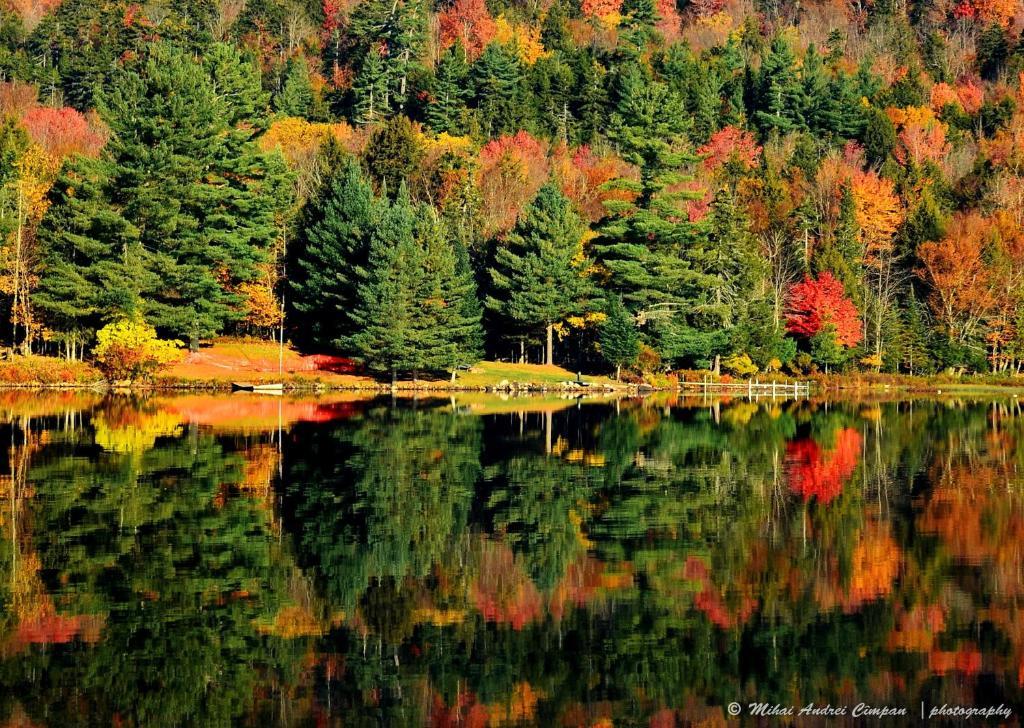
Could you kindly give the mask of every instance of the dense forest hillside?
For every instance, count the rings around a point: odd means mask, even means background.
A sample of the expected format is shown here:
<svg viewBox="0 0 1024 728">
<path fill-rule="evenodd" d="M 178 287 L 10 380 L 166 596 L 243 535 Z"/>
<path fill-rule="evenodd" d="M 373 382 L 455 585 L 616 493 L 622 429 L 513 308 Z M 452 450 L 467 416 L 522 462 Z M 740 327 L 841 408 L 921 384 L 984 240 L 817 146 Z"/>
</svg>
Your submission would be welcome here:
<svg viewBox="0 0 1024 728">
<path fill-rule="evenodd" d="M 1024 6 L 1015 0 L 850 0 L 322 0 L 0 0 L 0 279 L 7 344 L 23 351 L 89 357 L 101 328 L 126 318 L 193 347 L 222 333 L 273 337 L 280 328 L 304 349 L 348 354 L 380 374 L 452 371 L 484 357 L 561 363 L 592 371 L 718 368 L 743 376 L 759 371 L 863 369 L 919 374 L 946 369 L 1016 373 L 1024 366 Z"/>
</svg>

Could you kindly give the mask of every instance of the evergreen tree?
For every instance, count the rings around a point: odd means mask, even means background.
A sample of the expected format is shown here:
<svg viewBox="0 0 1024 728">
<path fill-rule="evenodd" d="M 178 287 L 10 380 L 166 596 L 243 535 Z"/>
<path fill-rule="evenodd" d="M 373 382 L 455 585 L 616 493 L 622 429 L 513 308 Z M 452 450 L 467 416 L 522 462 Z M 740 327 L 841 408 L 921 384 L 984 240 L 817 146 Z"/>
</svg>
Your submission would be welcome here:
<svg viewBox="0 0 1024 728">
<path fill-rule="evenodd" d="M 806 103 L 802 86 L 796 72 L 796 59 L 789 44 L 782 35 L 776 35 L 768 52 L 764 55 L 757 79 L 757 91 L 755 119 L 765 136 L 773 129 L 783 133 L 790 131 L 805 128 L 803 113 Z"/>
<path fill-rule="evenodd" d="M 321 198 L 310 203 L 303 223 L 290 282 L 292 291 L 292 306 L 308 320 L 307 334 L 311 342 L 319 346 L 333 346 L 337 340 L 354 331 L 351 315 L 357 300 L 357 286 L 368 259 L 371 235 L 377 223 L 378 208 L 370 186 L 363 176 L 357 161 L 348 156 L 334 172 Z"/>
<path fill-rule="evenodd" d="M 307 64 L 304 58 L 300 57 L 291 58 L 286 67 L 285 76 L 280 90 L 274 99 L 274 106 L 277 111 L 288 116 L 303 117 L 310 117 L 314 100 L 314 93 Z"/>
<path fill-rule="evenodd" d="M 356 44 L 356 56 L 364 59 L 354 88 L 357 92 L 357 120 L 367 123 L 366 106 L 372 107 L 374 113 L 387 116 L 392 108 L 400 112 L 404 110 L 411 89 L 410 77 L 419 69 L 426 42 L 426 11 L 422 0 L 368 0 L 359 4 L 352 12 L 348 29 Z"/>
<path fill-rule="evenodd" d="M 420 205 L 417 216 L 417 241 L 422 250 L 423 269 L 418 278 L 416 302 L 423 310 L 423 320 L 418 344 L 423 352 L 422 368 L 431 371 L 451 371 L 453 377 L 458 366 L 473 364 L 482 357 L 482 309 L 477 294 L 476 284 L 465 253 L 453 245 L 441 219 L 431 205 Z"/>
<path fill-rule="evenodd" d="M 881 164 L 890 157 L 896 145 L 897 138 L 895 128 L 888 116 L 882 109 L 872 107 L 866 113 L 863 141 L 868 162 L 872 164 Z"/>
<path fill-rule="evenodd" d="M 844 185 L 840 200 L 839 217 L 835 229 L 825 237 L 822 243 L 816 251 L 811 262 L 811 270 L 816 276 L 827 271 L 843 284 L 844 288 L 858 307 L 863 304 L 862 255 L 862 246 L 858 238 L 858 227 L 855 215 L 855 203 L 850 185 Z"/>
<path fill-rule="evenodd" d="M 904 368 L 909 375 L 927 374 L 934 372 L 935 364 L 931 349 L 932 332 L 929 326 L 927 309 L 910 290 L 906 305 L 901 312 L 900 335 L 897 342 L 900 353 L 898 364 Z"/>
<path fill-rule="evenodd" d="M 361 124 L 375 124 L 392 114 L 392 103 L 387 69 L 381 56 L 381 49 L 377 46 L 371 46 L 366 52 L 352 88 L 355 103 L 354 110 L 354 120 Z"/>
<path fill-rule="evenodd" d="M 480 113 L 482 125 L 487 136 L 492 137 L 514 132 L 524 126 L 522 91 L 522 72 L 521 63 L 515 50 L 493 41 L 473 65 L 471 73 L 475 104 Z"/>
<path fill-rule="evenodd" d="M 464 133 L 464 116 L 466 112 L 466 101 L 471 95 L 468 81 L 469 77 L 469 69 L 464 48 L 460 42 L 455 42 L 441 58 L 436 68 L 430 103 L 426 113 L 427 124 L 436 132 L 457 135 Z"/>
<path fill-rule="evenodd" d="M 757 252 L 753 237 L 749 231 L 749 224 L 730 189 L 726 188 L 720 191 L 713 203 L 706 224 L 706 235 L 699 236 L 685 254 L 693 270 L 699 274 L 696 296 L 687 315 L 692 329 L 691 340 L 699 345 L 692 354 L 693 358 L 705 359 L 709 354 L 721 355 L 726 353 L 735 327 L 739 321 L 746 318 L 746 309 L 752 300 L 756 284 L 764 275 L 764 264 Z"/>
<path fill-rule="evenodd" d="M 39 306 L 59 315 L 60 306 L 51 292 L 66 284 L 55 279 L 67 265 L 76 264 L 75 252 L 90 248 L 101 258 L 90 257 L 89 267 L 131 266 L 143 316 L 165 332 L 189 340 L 194 348 L 200 338 L 213 336 L 242 315 L 237 286 L 254 278 L 278 237 L 280 217 L 287 206 L 287 177 L 280 157 L 263 155 L 251 142 L 256 129 L 229 124 L 241 109 L 260 99 L 232 100 L 218 94 L 206 68 L 169 46 L 155 45 L 137 70 L 123 70 L 111 92 L 103 96 L 98 110 L 112 132 L 99 163 L 83 160 L 72 163 L 67 186 L 59 186 L 41 235 L 48 264 L 43 274 Z M 86 204 L 72 203 L 75 176 L 89 178 L 92 188 Z M 250 78 L 258 72 L 252 67 L 237 70 L 236 78 Z M 108 230 L 118 231 L 114 248 Z M 107 308 L 103 316 L 126 312 Z M 103 257 L 121 258 L 121 263 Z"/>
<path fill-rule="evenodd" d="M 368 170 L 379 189 L 395 191 L 418 171 L 423 152 L 420 136 L 409 119 L 402 114 L 390 120 L 374 132 L 364 153 L 364 160 Z"/>
<path fill-rule="evenodd" d="M 417 306 L 417 288 L 424 263 L 422 250 L 416 244 L 416 211 L 403 184 L 394 202 L 381 213 L 371 236 L 366 267 L 360 278 L 351 317 L 355 326 L 352 332 L 338 340 L 337 344 L 343 349 L 353 352 L 369 370 L 382 373 L 391 372 L 393 382 L 398 373 L 422 368 L 423 360 L 418 338 L 422 331 L 421 320 Z"/>
<path fill-rule="evenodd" d="M 835 327 L 830 324 L 821 328 L 810 340 L 811 352 L 812 359 L 824 368 L 826 375 L 832 369 L 842 365 L 849 357 L 849 350 L 837 341 Z"/>
<path fill-rule="evenodd" d="M 620 380 L 621 367 L 633 365 L 640 353 L 640 341 L 634 319 L 626 310 L 620 298 L 613 296 L 608 298 L 605 309 L 606 319 L 601 325 L 600 334 L 601 354 L 608 363 L 615 367 L 616 381 Z"/>
<path fill-rule="evenodd" d="M 689 222 L 685 203 L 699 195 L 681 188 L 689 179 L 683 172 L 684 166 L 696 160 L 687 150 L 685 116 L 679 112 L 681 103 L 665 84 L 650 79 L 635 65 L 622 71 L 617 84 L 615 109 L 610 120 L 609 135 L 625 159 L 639 168 L 640 180 L 622 179 L 614 181 L 610 186 L 628 192 L 633 201 L 616 200 L 605 203 L 610 213 L 595 243 L 599 263 L 610 273 L 608 285 L 611 291 L 621 296 L 627 309 L 636 315 L 649 340 L 665 356 L 672 357 L 677 349 L 673 330 L 686 326 L 685 315 L 692 304 L 699 276 L 689 265 L 685 256 L 696 237 L 695 226 Z"/>
<path fill-rule="evenodd" d="M 544 330 L 546 334 L 546 363 L 553 364 L 553 326 L 569 315 L 581 311 L 591 291 L 591 283 L 583 276 L 587 261 L 581 259 L 580 248 L 585 230 L 584 223 L 572 208 L 571 204 L 554 183 L 547 183 L 538 193 L 504 243 L 497 248 L 490 271 L 492 290 L 486 301 L 487 307 L 519 328 L 532 331 Z"/>
</svg>

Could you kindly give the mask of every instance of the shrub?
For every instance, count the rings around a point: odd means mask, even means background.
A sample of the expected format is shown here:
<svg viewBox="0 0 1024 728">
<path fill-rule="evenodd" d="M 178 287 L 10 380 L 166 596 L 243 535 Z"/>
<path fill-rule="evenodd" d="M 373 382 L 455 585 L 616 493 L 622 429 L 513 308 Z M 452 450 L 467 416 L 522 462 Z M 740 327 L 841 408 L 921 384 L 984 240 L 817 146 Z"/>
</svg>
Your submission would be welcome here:
<svg viewBox="0 0 1024 728">
<path fill-rule="evenodd" d="M 759 370 L 758 366 L 753 362 L 748 354 L 743 353 L 741 354 L 735 354 L 723 360 L 721 363 L 723 369 L 734 374 L 739 377 L 748 377 L 756 374 Z"/>
<path fill-rule="evenodd" d="M 180 358 L 182 342 L 175 340 L 160 340 L 154 328 L 139 318 L 122 320 L 109 324 L 97 332 L 97 345 L 93 351 L 97 366 L 109 382 L 126 380 L 131 382 L 148 377 L 163 366 Z"/>
</svg>

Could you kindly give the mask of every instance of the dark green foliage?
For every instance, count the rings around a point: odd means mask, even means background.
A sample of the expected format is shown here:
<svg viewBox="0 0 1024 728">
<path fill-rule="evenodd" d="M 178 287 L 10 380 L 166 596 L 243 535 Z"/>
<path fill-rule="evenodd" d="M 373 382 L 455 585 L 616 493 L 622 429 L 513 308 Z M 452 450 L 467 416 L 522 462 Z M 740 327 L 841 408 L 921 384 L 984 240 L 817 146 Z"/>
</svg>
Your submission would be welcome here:
<svg viewBox="0 0 1024 728">
<path fill-rule="evenodd" d="M 240 316 L 239 297 L 232 291 L 238 284 L 253 279 L 279 234 L 280 217 L 288 204 L 287 175 L 279 157 L 260 154 L 251 140 L 256 129 L 231 122 L 265 104 L 253 67 L 228 50 L 217 56 L 219 67 L 230 66 L 236 71 L 213 82 L 206 68 L 170 47 L 157 45 L 135 71 L 122 71 L 111 93 L 103 95 L 99 109 L 112 134 L 99 161 L 74 161 L 53 193 L 53 204 L 40 232 L 46 262 L 37 303 L 75 330 L 89 330 L 101 319 L 137 310 L 159 329 L 193 343 L 222 331 Z M 124 276 L 114 296 L 104 291 L 111 276 Z M 75 277 L 74 291 L 69 290 L 69 269 L 83 266 Z M 233 93 L 224 93 L 223 79 L 235 79 Z M 66 319 L 76 307 L 81 313 Z"/>
<path fill-rule="evenodd" d="M 490 270 L 491 290 L 487 298 L 487 307 L 509 325 L 510 329 L 534 334 L 546 329 L 550 345 L 551 327 L 568 316 L 583 311 L 591 292 L 592 284 L 583 274 L 588 262 L 580 255 L 585 225 L 556 185 L 550 183 L 543 186 L 506 240 L 497 245 Z"/>
<path fill-rule="evenodd" d="M 987 79 L 994 80 L 1005 65 L 1009 54 L 1010 40 L 1009 42 L 1007 31 L 997 24 L 992 24 L 981 33 L 977 41 L 977 60 L 982 76 Z"/>
<path fill-rule="evenodd" d="M 456 135 L 463 133 L 466 121 L 465 116 L 467 112 L 466 103 L 471 94 L 468 81 L 469 77 L 469 67 L 462 44 L 457 42 L 444 54 L 436 67 L 430 102 L 427 108 L 426 116 L 428 125 L 435 132 Z"/>
<path fill-rule="evenodd" d="M 369 0 L 358 4 L 352 12 L 348 30 L 355 43 L 355 57 L 363 59 L 353 87 L 356 99 L 355 119 L 362 123 L 370 123 L 395 111 L 402 112 L 406 109 L 412 87 L 410 81 L 421 67 L 426 40 L 426 9 L 422 0 Z"/>
<path fill-rule="evenodd" d="M 355 271 L 359 281 L 350 315 L 353 327 L 336 342 L 339 347 L 354 354 L 371 371 L 390 374 L 453 371 L 459 366 L 475 363 L 481 349 L 480 312 L 471 273 L 450 241 L 440 219 L 431 207 L 412 204 L 406 187 L 402 184 L 394 201 L 379 213 L 371 234 L 365 269 Z"/>
<path fill-rule="evenodd" d="M 377 123 L 391 115 L 393 106 L 390 84 L 386 67 L 379 48 L 374 46 L 369 48 L 365 54 L 357 76 L 353 85 L 354 107 L 354 120 L 361 124 L 372 124 Z"/>
<path fill-rule="evenodd" d="M 494 137 L 513 132 L 524 126 L 523 71 L 519 58 L 514 49 L 492 42 L 472 66 L 471 76 L 475 105 L 480 115 L 481 124 L 487 136 Z"/>
<path fill-rule="evenodd" d="M 421 339 L 425 322 L 418 307 L 416 292 L 420 272 L 425 262 L 415 237 L 416 217 L 407 189 L 403 185 L 394 202 L 381 212 L 372 231 L 365 271 L 360 276 L 356 298 L 351 315 L 354 325 L 351 331 L 337 342 L 341 349 L 353 352 L 368 369 L 375 372 L 405 372 L 423 368 Z"/>
<path fill-rule="evenodd" d="M 621 368 L 631 366 L 636 360 L 640 351 L 640 341 L 634 318 L 627 311 L 618 297 L 609 297 L 605 307 L 606 320 L 601 324 L 600 337 L 601 355 L 616 371 L 616 379 L 619 379 Z"/>
<path fill-rule="evenodd" d="M 313 117 L 314 93 L 306 60 L 300 56 L 289 60 L 280 90 L 274 97 L 274 108 L 279 112 L 288 116 L 307 117 Z"/>
<path fill-rule="evenodd" d="M 873 164 L 880 164 L 890 157 L 896 144 L 896 131 L 892 122 L 881 108 L 873 107 L 867 110 L 863 141 L 868 161 Z"/>
<path fill-rule="evenodd" d="M 755 103 L 756 108 L 755 117 L 758 125 L 764 135 L 772 131 L 785 132 L 805 128 L 806 122 L 803 112 L 806 102 L 805 91 L 797 74 L 796 59 L 789 44 L 782 35 L 776 35 L 768 51 L 763 58 L 756 82 Z"/>
<path fill-rule="evenodd" d="M 354 158 L 347 157 L 334 172 L 320 198 L 311 202 L 306 211 L 290 277 L 293 308 L 310 323 L 301 337 L 320 347 L 330 347 L 344 335 L 353 332 L 354 325 L 350 318 L 357 300 L 356 293 L 360 273 L 365 267 L 368 259 L 371 233 L 376 227 L 379 210 L 371 188 Z"/>
<path fill-rule="evenodd" d="M 364 153 L 364 160 L 367 168 L 378 189 L 387 191 L 394 194 L 403 183 L 407 183 L 418 169 L 423 153 L 419 137 L 410 120 L 404 116 L 397 116 L 376 130 L 370 140 Z"/>
<path fill-rule="evenodd" d="M 841 345 L 836 339 L 834 326 L 828 325 L 823 327 L 812 337 L 810 342 L 812 359 L 823 368 L 826 373 L 840 367 L 846 362 L 850 355 L 849 349 Z"/>
</svg>

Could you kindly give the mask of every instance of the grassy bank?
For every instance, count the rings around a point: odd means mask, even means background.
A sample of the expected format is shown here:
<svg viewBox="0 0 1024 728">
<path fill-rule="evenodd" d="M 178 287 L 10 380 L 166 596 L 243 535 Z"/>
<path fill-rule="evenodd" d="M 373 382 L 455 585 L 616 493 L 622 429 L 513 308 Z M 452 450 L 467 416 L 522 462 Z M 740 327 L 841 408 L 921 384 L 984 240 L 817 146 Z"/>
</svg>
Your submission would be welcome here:
<svg viewBox="0 0 1024 728">
<path fill-rule="evenodd" d="M 390 382 L 362 374 L 352 360 L 329 355 L 303 354 L 287 346 L 282 353 L 275 343 L 255 340 L 223 339 L 190 354 L 158 374 L 148 386 L 158 389 L 230 389 L 232 382 L 270 383 L 283 381 L 288 388 L 300 390 L 324 389 L 374 391 L 390 390 Z M 1024 378 L 1001 375 L 937 375 L 928 377 L 857 372 L 837 375 L 815 375 L 811 378 L 815 394 L 833 393 L 839 396 L 864 396 L 901 393 L 920 394 L 1024 394 Z M 449 391 L 544 391 L 572 389 L 578 374 L 557 366 L 484 361 L 458 373 L 454 382 L 450 377 L 403 379 L 397 383 L 398 390 Z M 102 374 L 90 363 L 40 356 L 15 356 L 0 361 L 0 387 L 104 387 Z M 584 376 L 581 381 L 595 389 L 627 389 L 606 376 Z M 679 379 L 696 382 L 716 379 L 707 372 L 679 372 Z M 759 382 L 781 381 L 791 382 L 801 377 L 760 374 L 756 378 Z M 661 377 L 657 383 L 664 388 L 674 388 L 675 378 Z M 722 381 L 742 381 L 722 376 Z"/>
<path fill-rule="evenodd" d="M 160 372 L 147 386 L 159 389 L 230 389 L 232 382 L 268 383 L 281 382 L 292 389 L 389 390 L 391 382 L 363 374 L 351 360 L 329 355 L 307 355 L 287 347 L 282 351 L 272 342 L 224 339 L 184 356 L 182 360 Z M 450 377 L 403 379 L 396 384 L 400 390 L 537 390 L 570 388 L 565 385 L 576 380 L 576 373 L 554 366 L 492 362 L 481 362 L 470 369 L 459 371 L 454 382 Z M 42 356 L 13 356 L 0 362 L 0 387 L 105 387 L 100 371 L 89 363 Z M 613 387 L 616 383 L 606 377 L 584 376 L 581 381 L 595 387 Z"/>
</svg>

